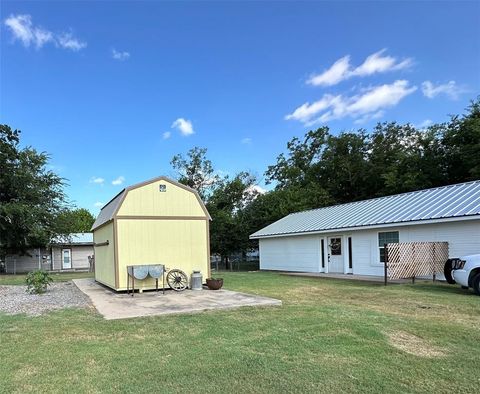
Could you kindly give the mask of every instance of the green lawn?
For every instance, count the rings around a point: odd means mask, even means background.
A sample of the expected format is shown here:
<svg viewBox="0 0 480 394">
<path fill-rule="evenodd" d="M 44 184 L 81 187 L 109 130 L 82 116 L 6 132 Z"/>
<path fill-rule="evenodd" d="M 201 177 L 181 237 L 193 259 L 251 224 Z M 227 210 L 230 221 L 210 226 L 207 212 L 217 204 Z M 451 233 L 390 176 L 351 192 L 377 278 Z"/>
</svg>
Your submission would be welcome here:
<svg viewBox="0 0 480 394">
<path fill-rule="evenodd" d="M 0 316 L 0 390 L 4 392 L 186 392 L 236 392 L 241 393 L 264 392 L 340 392 L 417 393 L 478 392 L 480 385 L 480 298 L 455 286 L 419 282 L 414 285 L 392 285 L 385 288 L 381 285 L 357 282 L 281 276 L 277 273 L 223 273 L 227 289 L 244 291 L 283 299 L 283 308 L 246 308 L 229 311 L 215 311 L 199 314 L 110 321 L 105 321 L 92 310 L 65 310 L 34 318 L 22 316 Z"/>
<path fill-rule="evenodd" d="M 85 272 L 71 272 L 73 273 L 65 272 L 60 273 L 52 273 L 51 275 L 52 279 L 56 282 L 62 282 L 71 280 L 77 278 L 84 278 L 93 277 L 94 275 L 93 273 Z M 25 279 L 26 275 L 22 274 L 14 275 L 7 274 L 9 275 L 0 275 L 0 285 L 21 285 L 25 284 Z"/>
</svg>

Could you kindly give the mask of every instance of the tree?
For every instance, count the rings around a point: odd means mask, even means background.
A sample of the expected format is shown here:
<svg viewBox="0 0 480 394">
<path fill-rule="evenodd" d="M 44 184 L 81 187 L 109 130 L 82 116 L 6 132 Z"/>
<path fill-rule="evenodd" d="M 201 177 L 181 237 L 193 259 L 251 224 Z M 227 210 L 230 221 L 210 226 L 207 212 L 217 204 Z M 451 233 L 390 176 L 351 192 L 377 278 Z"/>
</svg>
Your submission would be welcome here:
<svg viewBox="0 0 480 394">
<path fill-rule="evenodd" d="M 232 254 L 239 252 L 245 252 L 249 247 L 249 228 L 243 219 L 242 212 L 258 195 L 253 187 L 256 182 L 256 178 L 248 172 L 241 172 L 231 179 L 226 177 L 219 182 L 218 186 L 213 192 L 207 204 L 207 208 L 212 217 L 211 230 L 211 252 L 220 255 L 225 262 L 227 269 L 229 266 L 229 259 Z"/>
<path fill-rule="evenodd" d="M 175 155 L 172 159 L 170 163 L 177 172 L 179 182 L 197 190 L 202 200 L 206 201 L 209 197 L 218 182 L 220 178 L 214 171 L 211 161 L 206 158 L 207 149 L 205 148 L 194 147 L 188 151 L 187 158 L 180 154 Z"/>
<path fill-rule="evenodd" d="M 62 232 L 66 234 L 75 233 L 85 232 L 89 232 L 95 220 L 94 216 L 85 208 L 79 208 L 71 210 L 67 209 L 60 213 L 58 217 L 58 228 L 62 229 Z"/>
<path fill-rule="evenodd" d="M 329 131 L 328 127 L 323 127 L 316 130 L 307 131 L 302 142 L 297 136 L 287 143 L 288 156 L 286 158 L 283 153 L 278 156 L 276 164 L 269 166 L 265 174 L 267 184 L 277 182 L 277 188 L 284 188 L 292 186 L 303 186 L 318 181 L 315 171 L 316 166 L 321 159 L 329 136 Z"/>
<path fill-rule="evenodd" d="M 20 148 L 20 131 L 11 129 L 8 125 L 0 125 L 0 255 L 5 255 L 11 253 L 25 253 L 29 248 L 44 246 L 54 237 L 59 235 L 57 224 L 57 217 L 66 207 L 66 198 L 63 190 L 64 186 L 64 180 L 54 173 L 46 169 L 49 157 L 46 153 L 37 151 L 30 147 Z"/>
<path fill-rule="evenodd" d="M 445 161 L 447 169 L 448 183 L 455 183 L 473 180 L 480 178 L 480 97 L 476 101 L 472 101 L 466 114 L 461 117 L 457 116 L 453 116 L 450 121 L 444 127 L 442 142 L 445 150 Z"/>
</svg>

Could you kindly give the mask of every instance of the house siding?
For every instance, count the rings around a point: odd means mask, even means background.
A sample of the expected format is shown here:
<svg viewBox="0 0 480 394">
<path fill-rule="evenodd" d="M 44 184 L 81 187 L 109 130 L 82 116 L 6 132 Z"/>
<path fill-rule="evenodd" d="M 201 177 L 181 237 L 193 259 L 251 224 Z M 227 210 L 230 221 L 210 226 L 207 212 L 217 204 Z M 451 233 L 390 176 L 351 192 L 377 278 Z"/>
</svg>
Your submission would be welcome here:
<svg viewBox="0 0 480 394">
<path fill-rule="evenodd" d="M 209 264 L 207 240 L 207 220 L 137 220 L 119 219 L 117 223 L 118 227 L 118 263 L 119 277 L 118 290 L 123 290 L 127 288 L 127 266 L 131 265 L 152 264 L 162 264 L 171 269 L 177 268 L 182 270 L 189 276 L 195 270 L 199 270 L 206 278 L 208 274 Z M 155 287 L 155 282 L 151 277 L 136 284 L 136 287 L 151 288 Z"/>
<path fill-rule="evenodd" d="M 297 271 L 300 272 L 319 272 L 321 264 L 320 245 L 320 236 L 312 235 L 314 236 L 308 236 L 288 237 L 261 239 L 259 245 L 260 265 L 260 269 L 265 270 Z"/>
<path fill-rule="evenodd" d="M 115 287 L 115 267 L 114 250 L 115 246 L 114 239 L 114 223 L 110 221 L 110 223 L 98 228 L 94 232 L 94 243 L 99 244 L 108 241 L 109 245 L 98 246 L 94 246 L 95 260 L 95 279 L 100 282 L 111 287 Z"/>
<path fill-rule="evenodd" d="M 450 257 L 459 257 L 465 255 L 480 253 L 480 219 L 454 222 L 416 225 L 412 226 L 385 227 L 380 229 L 362 230 L 343 232 L 336 232 L 335 235 L 341 236 L 343 241 L 344 255 L 348 255 L 347 244 L 348 236 L 352 237 L 352 257 L 354 274 L 380 276 L 384 275 L 384 266 L 379 260 L 378 232 L 389 231 L 399 231 L 399 242 L 438 241 L 448 241 Z M 259 245 L 260 253 L 260 268 L 268 270 L 278 270 L 308 272 L 321 272 L 320 240 L 324 238 L 326 244 L 328 234 L 319 234 L 317 235 L 304 235 L 285 237 L 260 239 Z M 348 272 L 347 259 L 344 273 Z M 326 265 L 329 261 L 325 256 Z"/>
<path fill-rule="evenodd" d="M 160 180 L 128 191 L 125 198 L 118 211 L 117 215 L 140 216 L 192 216 L 205 217 L 205 213 L 198 201 L 195 194 L 165 180 Z M 160 185 L 166 185 L 166 192 L 160 192 L 159 190 Z"/>
<path fill-rule="evenodd" d="M 68 245 L 66 246 L 56 246 L 52 248 L 53 262 L 53 270 L 63 270 L 62 261 L 62 251 L 65 249 L 71 249 L 72 266 L 72 270 L 79 269 L 88 269 L 89 265 L 88 256 L 94 256 L 94 249 L 93 245 Z"/>
</svg>

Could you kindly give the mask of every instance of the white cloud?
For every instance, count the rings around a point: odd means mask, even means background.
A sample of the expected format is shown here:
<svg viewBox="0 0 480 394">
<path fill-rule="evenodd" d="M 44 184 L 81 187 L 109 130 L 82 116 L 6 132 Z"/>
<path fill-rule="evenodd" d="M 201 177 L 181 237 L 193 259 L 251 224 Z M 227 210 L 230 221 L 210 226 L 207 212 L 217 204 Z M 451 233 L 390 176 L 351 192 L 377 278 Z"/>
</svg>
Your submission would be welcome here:
<svg viewBox="0 0 480 394">
<path fill-rule="evenodd" d="M 112 49 L 112 58 L 116 60 L 122 61 L 126 60 L 130 57 L 130 53 L 126 51 L 117 51 L 116 49 Z"/>
<path fill-rule="evenodd" d="M 105 181 L 105 179 L 100 177 L 93 177 L 90 179 L 90 183 L 100 184 L 103 185 Z"/>
<path fill-rule="evenodd" d="M 430 81 L 424 81 L 422 84 L 422 91 L 424 95 L 429 98 L 433 98 L 440 94 L 444 94 L 453 100 L 457 100 L 461 94 L 466 92 L 466 89 L 462 87 L 457 85 L 455 81 L 452 80 L 444 84 L 440 84 L 436 85 Z"/>
<path fill-rule="evenodd" d="M 100 208 L 104 206 L 104 203 L 102 202 L 95 202 L 94 205 L 94 207 L 99 208 Z"/>
<path fill-rule="evenodd" d="M 263 188 L 259 185 L 253 185 L 246 189 L 247 192 L 254 192 L 258 194 L 264 194 L 268 191 L 267 190 Z"/>
<path fill-rule="evenodd" d="M 398 80 L 393 83 L 376 86 L 367 89 L 360 94 L 349 96 L 325 94 L 321 99 L 311 104 L 307 102 L 299 107 L 292 113 L 286 116 L 285 119 L 290 120 L 292 119 L 300 121 L 307 126 L 319 123 L 324 123 L 331 120 L 347 117 L 351 117 L 361 122 L 380 117 L 384 115 L 384 109 L 395 106 L 405 97 L 414 92 L 418 88 L 415 86 L 409 86 L 409 82 L 405 80 Z"/>
<path fill-rule="evenodd" d="M 423 129 L 427 128 L 433 124 L 433 121 L 430 119 L 425 119 L 425 120 L 418 124 L 414 125 L 416 128 Z"/>
<path fill-rule="evenodd" d="M 360 77 L 368 76 L 373 74 L 399 70 L 408 68 L 413 64 L 413 60 L 411 58 L 407 58 L 401 61 L 394 57 L 388 55 L 384 55 L 386 48 L 379 51 L 368 56 L 362 64 L 354 69 L 350 63 L 350 56 L 345 56 L 336 61 L 331 67 L 320 74 L 314 75 L 307 80 L 307 84 L 318 86 L 331 86 L 337 84 L 342 81 L 355 76 Z"/>
<path fill-rule="evenodd" d="M 244 144 L 251 144 L 252 140 L 252 139 L 248 137 L 244 137 L 246 138 L 241 139 L 241 143 Z"/>
<path fill-rule="evenodd" d="M 164 140 L 169 139 L 171 136 L 171 132 L 169 131 L 167 131 L 163 133 L 162 136 Z"/>
<path fill-rule="evenodd" d="M 63 33 L 57 37 L 57 46 L 61 47 L 65 49 L 69 49 L 76 52 L 86 47 L 87 46 L 86 42 L 81 41 L 74 37 L 72 33 Z"/>
<path fill-rule="evenodd" d="M 34 27 L 30 15 L 10 15 L 10 17 L 6 19 L 4 23 L 10 30 L 15 40 L 20 40 L 25 47 L 28 47 L 33 44 L 36 48 L 40 48 L 49 41 L 53 41 L 53 34 L 50 32 L 40 27 Z"/>
<path fill-rule="evenodd" d="M 316 86 L 329 86 L 334 85 L 347 78 L 350 71 L 350 56 L 346 56 L 336 61 L 330 68 L 326 70 L 322 73 L 317 75 L 313 75 L 306 83 Z"/>
<path fill-rule="evenodd" d="M 176 129 L 179 130 L 182 135 L 187 136 L 194 134 L 194 130 L 193 127 L 192 122 L 183 118 L 178 118 L 172 123 L 171 127 Z"/>
<path fill-rule="evenodd" d="M 125 179 L 123 176 L 119 176 L 119 177 L 112 181 L 112 185 L 122 185 L 124 183 Z"/>
<path fill-rule="evenodd" d="M 391 71 L 401 70 L 409 67 L 413 64 L 413 60 L 411 58 L 407 58 L 399 62 L 398 63 L 396 58 L 388 55 L 383 55 L 386 49 L 382 49 L 366 58 L 363 64 L 362 64 L 352 71 L 352 76 L 368 76 L 377 73 L 381 73 Z"/>
<path fill-rule="evenodd" d="M 24 14 L 22 15 L 12 15 L 3 22 L 10 30 L 13 36 L 14 40 L 20 40 L 25 47 L 35 46 L 36 49 L 41 49 L 46 43 L 51 43 L 58 47 L 75 51 L 79 51 L 87 46 L 86 42 L 83 42 L 74 37 L 72 33 L 64 33 L 56 34 L 48 30 L 38 26 L 34 26 L 31 15 Z"/>
<path fill-rule="evenodd" d="M 363 124 L 368 122 L 368 121 L 382 118 L 385 114 L 385 110 L 381 110 L 373 113 L 368 113 L 359 118 L 354 121 L 355 124 Z"/>
</svg>

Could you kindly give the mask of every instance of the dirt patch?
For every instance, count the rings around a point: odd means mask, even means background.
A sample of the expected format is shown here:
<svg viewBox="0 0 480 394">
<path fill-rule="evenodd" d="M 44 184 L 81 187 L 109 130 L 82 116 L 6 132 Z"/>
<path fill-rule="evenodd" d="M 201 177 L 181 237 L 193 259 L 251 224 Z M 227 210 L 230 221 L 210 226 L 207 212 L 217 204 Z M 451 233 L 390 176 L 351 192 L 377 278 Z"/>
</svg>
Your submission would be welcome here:
<svg viewBox="0 0 480 394">
<path fill-rule="evenodd" d="M 445 356 L 445 351 L 438 347 L 432 345 L 427 342 L 419 337 L 404 331 L 394 331 L 387 334 L 390 345 L 396 348 L 409 354 L 421 357 L 425 357 L 429 358 L 440 357 Z"/>
</svg>

